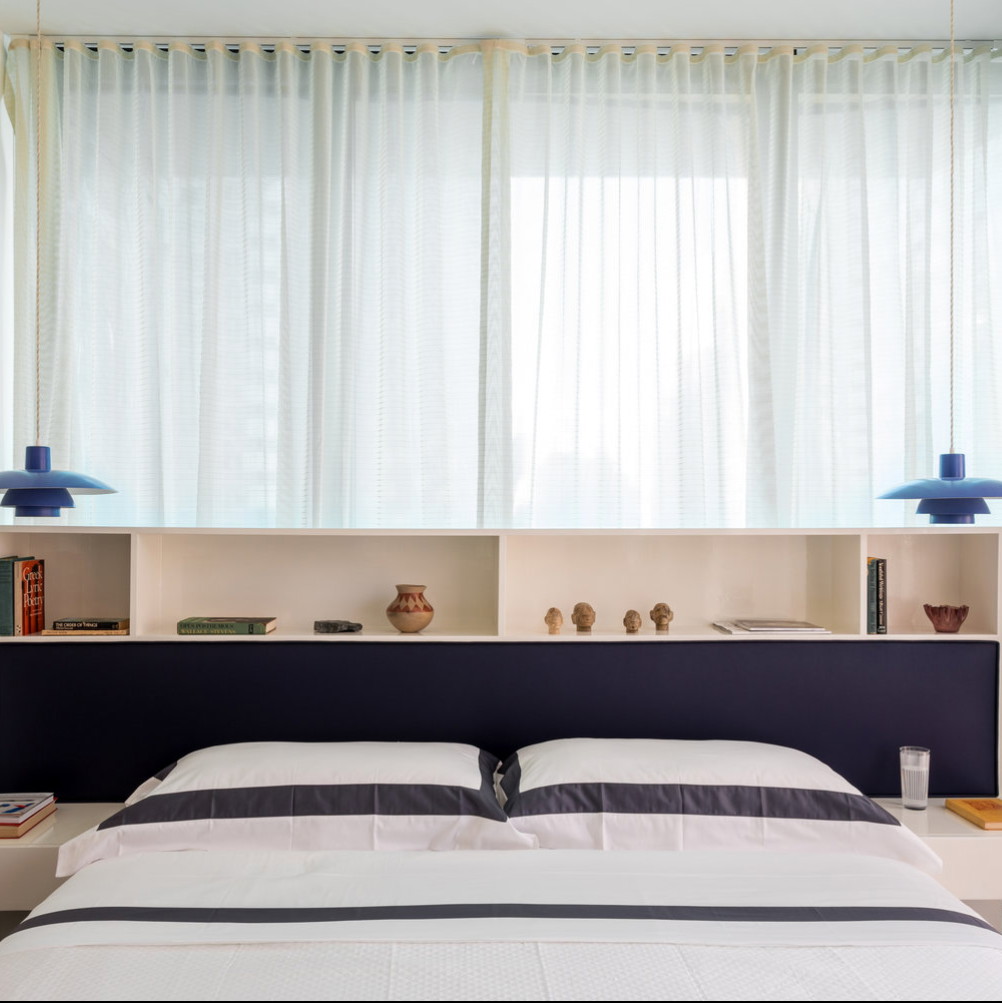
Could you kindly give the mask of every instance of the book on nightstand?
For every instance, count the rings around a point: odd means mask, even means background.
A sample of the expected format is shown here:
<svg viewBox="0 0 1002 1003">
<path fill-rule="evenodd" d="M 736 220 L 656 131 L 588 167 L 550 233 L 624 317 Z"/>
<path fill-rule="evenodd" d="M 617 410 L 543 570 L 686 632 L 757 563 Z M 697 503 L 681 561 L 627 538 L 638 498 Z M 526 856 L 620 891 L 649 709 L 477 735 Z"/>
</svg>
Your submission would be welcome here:
<svg viewBox="0 0 1002 1003">
<path fill-rule="evenodd" d="M 57 809 L 53 793 L 34 793 L 32 794 L 12 794 L 0 795 L 0 838 L 16 838 L 28 831 Z"/>
<path fill-rule="evenodd" d="M 1002 830 L 1002 799 L 996 798 L 977 798 L 959 799 L 946 799 L 945 806 L 967 820 L 987 830 Z"/>
</svg>

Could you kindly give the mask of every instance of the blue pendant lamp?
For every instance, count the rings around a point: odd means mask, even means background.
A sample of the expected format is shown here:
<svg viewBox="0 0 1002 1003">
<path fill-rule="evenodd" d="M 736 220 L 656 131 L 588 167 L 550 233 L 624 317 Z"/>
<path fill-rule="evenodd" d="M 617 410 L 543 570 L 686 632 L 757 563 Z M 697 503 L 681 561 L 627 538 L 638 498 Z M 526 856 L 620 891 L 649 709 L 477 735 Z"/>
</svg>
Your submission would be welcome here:
<svg viewBox="0 0 1002 1003">
<path fill-rule="evenodd" d="M 954 451 L 954 397 L 955 379 L 954 292 L 955 130 L 954 0 L 950 1 L 950 45 L 948 57 L 950 61 L 950 159 L 949 296 L 949 378 L 950 452 L 941 454 L 939 460 L 939 477 L 919 479 L 908 482 L 878 496 L 882 499 L 920 499 L 917 514 L 929 514 L 931 524 L 974 524 L 976 514 L 990 513 L 985 497 L 1002 498 L 1002 480 L 966 476 L 966 455 Z"/>
<path fill-rule="evenodd" d="M 25 470 L 0 471 L 0 489 L 6 489 L 0 507 L 13 507 L 15 517 L 59 517 L 62 508 L 75 507 L 70 491 L 82 494 L 114 493 L 114 489 L 96 479 L 70 471 L 52 470 L 49 446 L 35 445 L 25 447 Z M 36 444 L 40 437 L 40 264 L 41 206 L 40 190 L 41 84 L 41 66 L 42 54 L 40 20 L 41 0 L 36 0 L 36 59 L 35 63 L 36 123 L 35 147 L 36 173 L 35 322 L 35 424 Z"/>
</svg>

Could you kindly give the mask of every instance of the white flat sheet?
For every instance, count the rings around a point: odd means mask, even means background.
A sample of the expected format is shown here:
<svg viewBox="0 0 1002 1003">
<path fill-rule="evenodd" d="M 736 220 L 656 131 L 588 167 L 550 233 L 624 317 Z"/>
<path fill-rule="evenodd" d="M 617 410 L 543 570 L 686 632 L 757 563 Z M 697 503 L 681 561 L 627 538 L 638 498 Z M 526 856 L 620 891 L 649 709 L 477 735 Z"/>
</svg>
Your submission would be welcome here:
<svg viewBox="0 0 1002 1003">
<path fill-rule="evenodd" d="M 0 944 L 0 999 L 181 999 L 568 1000 L 572 999 L 819 1000 L 1002 998 L 1002 938 L 930 878 L 903 864 L 872 857 L 812 854 L 531 851 L 276 853 L 195 852 L 138 855 L 94 863 L 75 876 L 30 915 L 29 925 Z"/>
</svg>

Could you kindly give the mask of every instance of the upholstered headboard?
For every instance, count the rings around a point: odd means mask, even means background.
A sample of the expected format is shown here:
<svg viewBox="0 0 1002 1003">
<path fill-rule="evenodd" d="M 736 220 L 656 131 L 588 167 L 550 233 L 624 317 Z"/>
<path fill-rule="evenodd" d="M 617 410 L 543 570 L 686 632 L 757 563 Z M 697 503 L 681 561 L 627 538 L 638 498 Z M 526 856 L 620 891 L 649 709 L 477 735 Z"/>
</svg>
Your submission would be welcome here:
<svg viewBox="0 0 1002 1003">
<path fill-rule="evenodd" d="M 0 645 L 0 790 L 53 790 L 64 800 L 122 800 L 138 783 L 187 751 L 218 743 L 248 740 L 433 740 L 473 742 L 501 756 L 526 743 L 567 736 L 722 738 L 765 741 L 797 747 L 827 762 L 865 792 L 878 797 L 898 795 L 897 748 L 904 743 L 930 746 L 932 796 L 997 794 L 999 644 L 993 641 L 806 640 L 608 641 L 587 638 L 533 642 L 439 642 L 410 637 L 392 642 L 349 640 L 286 641 L 263 639 L 197 641 L 13 642 Z"/>
</svg>

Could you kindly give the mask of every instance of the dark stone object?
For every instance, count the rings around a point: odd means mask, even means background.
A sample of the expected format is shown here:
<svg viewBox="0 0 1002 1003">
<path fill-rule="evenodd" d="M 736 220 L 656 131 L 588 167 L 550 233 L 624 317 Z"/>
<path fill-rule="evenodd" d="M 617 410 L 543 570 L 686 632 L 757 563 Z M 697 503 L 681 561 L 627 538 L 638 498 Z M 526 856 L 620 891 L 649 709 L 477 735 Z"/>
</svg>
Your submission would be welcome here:
<svg viewBox="0 0 1002 1003">
<path fill-rule="evenodd" d="M 319 620 L 314 622 L 314 633 L 327 633 L 360 632 L 363 624 L 345 620 Z"/>
</svg>

